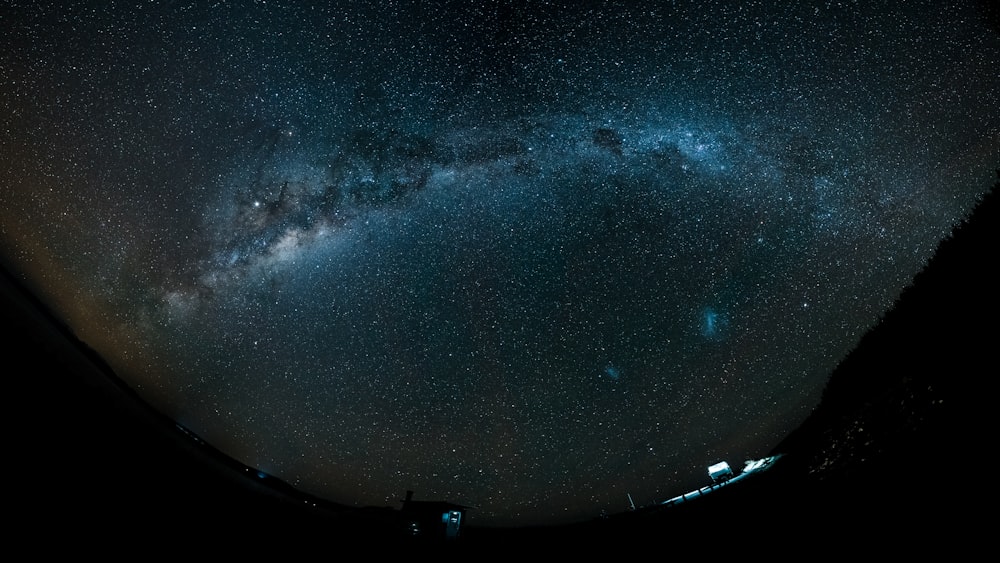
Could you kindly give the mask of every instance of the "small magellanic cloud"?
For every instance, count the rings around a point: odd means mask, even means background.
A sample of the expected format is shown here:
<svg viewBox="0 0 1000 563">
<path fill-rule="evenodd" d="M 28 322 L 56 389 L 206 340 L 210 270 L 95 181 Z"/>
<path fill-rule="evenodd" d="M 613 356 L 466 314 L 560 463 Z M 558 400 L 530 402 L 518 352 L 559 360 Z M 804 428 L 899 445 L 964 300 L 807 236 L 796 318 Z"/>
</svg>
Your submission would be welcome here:
<svg viewBox="0 0 1000 563">
<path fill-rule="evenodd" d="M 621 375 L 621 371 L 618 367 L 611 363 L 610 363 L 605 366 L 604 370 L 604 374 L 613 380 L 618 380 Z"/>
</svg>

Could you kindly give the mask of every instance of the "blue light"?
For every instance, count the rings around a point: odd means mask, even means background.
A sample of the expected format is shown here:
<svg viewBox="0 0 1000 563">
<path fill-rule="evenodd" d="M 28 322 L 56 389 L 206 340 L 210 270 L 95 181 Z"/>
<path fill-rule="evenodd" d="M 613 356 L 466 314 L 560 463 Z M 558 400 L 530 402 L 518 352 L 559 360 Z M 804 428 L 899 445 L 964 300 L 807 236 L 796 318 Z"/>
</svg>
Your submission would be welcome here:
<svg viewBox="0 0 1000 563">
<path fill-rule="evenodd" d="M 613 380 L 618 380 L 621 374 L 620 369 L 613 364 L 609 363 L 604 369 L 604 373 Z"/>
<path fill-rule="evenodd" d="M 717 332 L 717 324 L 718 314 L 709 308 L 704 315 L 704 334 L 707 336 L 714 336 Z"/>
<path fill-rule="evenodd" d="M 724 332 L 728 325 L 729 321 L 728 316 L 711 307 L 707 307 L 702 311 L 700 321 L 700 331 L 703 337 L 713 340 L 720 339 L 725 336 Z"/>
</svg>

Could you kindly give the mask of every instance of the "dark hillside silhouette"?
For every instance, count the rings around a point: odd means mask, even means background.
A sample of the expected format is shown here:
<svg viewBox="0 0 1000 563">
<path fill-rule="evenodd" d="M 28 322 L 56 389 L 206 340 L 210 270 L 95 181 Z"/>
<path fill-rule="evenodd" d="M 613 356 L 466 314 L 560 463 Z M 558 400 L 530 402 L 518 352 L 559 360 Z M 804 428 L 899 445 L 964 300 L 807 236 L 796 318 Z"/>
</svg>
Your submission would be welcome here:
<svg viewBox="0 0 1000 563">
<path fill-rule="evenodd" d="M 970 218 L 955 228 L 923 271 L 919 273 L 890 310 L 833 373 L 824 392 L 823 401 L 810 419 L 778 447 L 787 451 L 799 451 L 810 472 L 821 473 L 826 480 L 838 475 L 849 479 L 852 472 L 869 466 L 852 463 L 856 457 L 894 462 L 895 451 L 910 456 L 913 447 L 924 451 L 921 460 L 910 460 L 926 467 L 937 463 L 941 452 L 930 447 L 944 448 L 967 459 L 985 428 L 972 426 L 975 421 L 984 422 L 985 390 L 996 373 L 997 330 L 994 321 L 998 312 L 997 235 L 998 218 L 997 211 L 998 185 L 980 201 Z M 829 436 L 831 440 L 816 440 L 819 433 Z"/>
</svg>

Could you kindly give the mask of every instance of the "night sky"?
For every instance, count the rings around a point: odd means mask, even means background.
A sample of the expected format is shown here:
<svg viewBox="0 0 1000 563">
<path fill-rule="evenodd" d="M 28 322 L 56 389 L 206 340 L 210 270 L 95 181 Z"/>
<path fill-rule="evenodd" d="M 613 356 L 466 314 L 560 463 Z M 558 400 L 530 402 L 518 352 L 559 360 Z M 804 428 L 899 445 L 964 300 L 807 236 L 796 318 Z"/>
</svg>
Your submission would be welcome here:
<svg viewBox="0 0 1000 563">
<path fill-rule="evenodd" d="M 324 2 L 258 3 L 4 3 L 0 24 L 0 255 L 140 396 L 227 454 L 304 490 L 344 504 L 395 506 L 409 488 L 419 500 L 445 500 L 472 506 L 475 524 L 557 524 L 625 510 L 629 494 L 639 503 L 662 500 L 707 483 L 706 466 L 764 456 L 810 413 L 832 369 L 879 318 L 993 181 L 1000 158 L 1000 40 L 973 3 L 905 2 L 746 2 Z"/>
</svg>

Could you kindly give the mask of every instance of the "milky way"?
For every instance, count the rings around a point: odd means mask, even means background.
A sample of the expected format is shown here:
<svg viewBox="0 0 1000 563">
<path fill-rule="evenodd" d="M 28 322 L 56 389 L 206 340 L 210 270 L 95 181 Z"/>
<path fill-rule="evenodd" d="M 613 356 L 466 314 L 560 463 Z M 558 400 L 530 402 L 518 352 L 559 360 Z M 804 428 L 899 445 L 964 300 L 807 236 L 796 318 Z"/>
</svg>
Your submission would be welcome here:
<svg viewBox="0 0 1000 563">
<path fill-rule="evenodd" d="M 885 310 L 987 188 L 1000 161 L 999 41 L 974 7 L 801 5 L 777 10 L 698 3 L 688 5 L 525 2 L 286 6 L 279 2 L 236 7 L 150 6 L 132 11 L 89 6 L 12 8 L 2 46 L 3 161 L 0 221 L 3 256 L 141 396 L 226 453 L 302 489 L 347 504 L 396 506 L 404 492 L 473 506 L 477 523 L 518 524 L 579 520 L 666 498 L 704 482 L 708 464 L 762 456 L 808 415 L 833 367 Z"/>
</svg>

